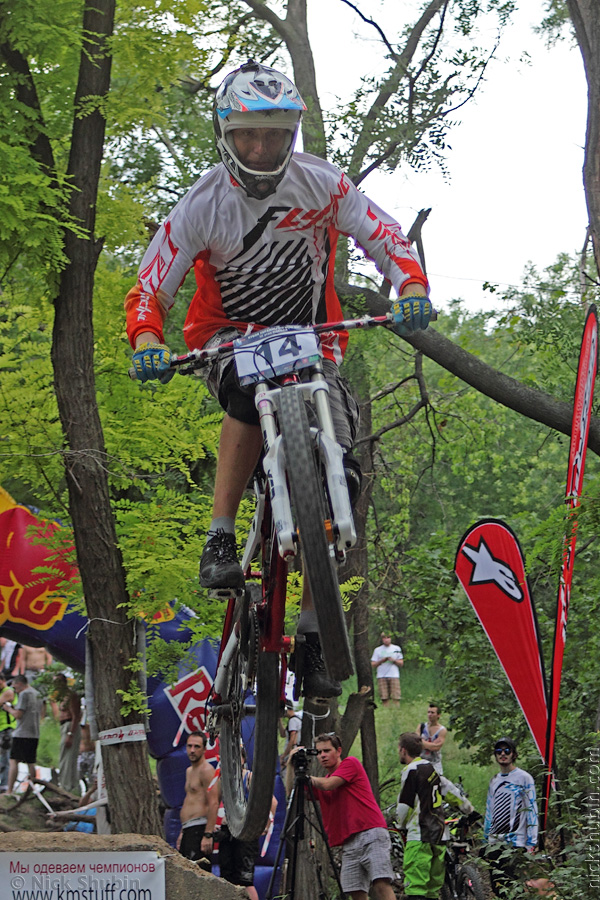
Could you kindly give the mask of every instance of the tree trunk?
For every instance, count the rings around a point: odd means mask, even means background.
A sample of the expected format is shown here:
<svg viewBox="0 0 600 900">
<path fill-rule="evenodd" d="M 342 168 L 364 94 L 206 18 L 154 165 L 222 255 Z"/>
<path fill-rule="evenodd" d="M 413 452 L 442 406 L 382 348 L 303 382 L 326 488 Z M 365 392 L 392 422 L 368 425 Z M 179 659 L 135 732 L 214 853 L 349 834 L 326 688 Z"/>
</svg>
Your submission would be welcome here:
<svg viewBox="0 0 600 900">
<path fill-rule="evenodd" d="M 81 116 L 81 103 L 91 97 L 104 98 L 109 90 L 111 61 L 106 51 L 106 39 L 112 34 L 115 0 L 95 0 L 84 8 L 83 33 L 90 36 L 82 50 L 69 167 L 70 182 L 74 187 L 69 211 L 85 230 L 88 237 L 79 237 L 67 230 L 64 250 L 69 261 L 61 277 L 55 304 L 52 355 L 56 395 L 66 441 L 65 467 L 78 561 L 89 620 L 89 640 L 91 645 L 96 719 L 100 731 L 140 720 L 139 713 L 122 717 L 120 691 L 130 691 L 131 676 L 126 667 L 136 655 L 135 623 L 129 620 L 123 607 L 128 599 L 109 495 L 107 460 L 95 394 L 93 324 L 93 285 L 100 245 L 94 238 L 95 211 L 104 141 L 105 122 L 100 105 Z M 162 833 L 145 743 L 131 742 L 102 749 L 113 832 Z"/>
<path fill-rule="evenodd" d="M 480 392 L 508 408 L 570 437 L 572 424 L 573 403 L 559 400 L 540 390 L 529 387 L 487 364 L 483 360 L 463 349 L 430 326 L 426 331 L 419 332 L 405 340 L 441 366 Z M 336 288 L 341 298 L 354 299 L 360 298 L 370 314 L 381 315 L 389 310 L 389 301 L 370 289 L 356 287 L 346 284 L 339 284 L 336 279 Z M 600 417 L 591 416 L 587 448 L 600 456 Z"/>
<path fill-rule="evenodd" d="M 600 274 L 600 6 L 597 0 L 567 0 L 567 7 L 574 26 L 575 34 L 582 54 L 588 87 L 588 111 L 583 178 L 595 259 L 597 269 Z"/>
<path fill-rule="evenodd" d="M 379 799 L 377 742 L 374 716 L 372 667 L 370 663 L 371 653 L 368 628 L 369 622 L 368 550 L 366 534 L 366 524 L 373 486 L 373 465 L 372 444 L 366 441 L 361 444 L 360 462 L 363 475 L 363 488 L 354 512 L 354 516 L 357 533 L 357 543 L 348 555 L 347 561 L 340 573 L 341 582 L 353 576 L 363 577 L 364 581 L 352 603 L 352 616 L 355 666 L 359 692 L 370 691 L 369 701 L 365 702 L 361 728 L 361 744 L 363 764 L 369 778 L 375 797 Z M 368 381 L 365 377 L 366 366 L 352 364 L 350 374 L 353 387 L 358 393 L 361 411 L 361 419 L 358 438 L 368 436 L 372 429 L 371 411 Z"/>
</svg>

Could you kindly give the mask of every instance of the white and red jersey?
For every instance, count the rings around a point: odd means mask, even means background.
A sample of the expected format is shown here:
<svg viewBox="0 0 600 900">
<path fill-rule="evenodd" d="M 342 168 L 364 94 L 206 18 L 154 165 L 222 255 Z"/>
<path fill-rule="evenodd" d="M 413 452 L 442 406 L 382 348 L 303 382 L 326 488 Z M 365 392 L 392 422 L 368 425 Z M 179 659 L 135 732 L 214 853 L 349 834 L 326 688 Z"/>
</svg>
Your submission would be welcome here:
<svg viewBox="0 0 600 900">
<path fill-rule="evenodd" d="M 333 286 L 335 248 L 339 234 L 350 235 L 390 281 L 398 293 L 408 284 L 428 285 L 415 250 L 411 248 L 398 223 L 375 205 L 336 167 L 312 155 L 295 153 L 285 177 L 273 195 L 261 200 L 247 196 L 220 163 L 201 178 L 174 208 L 151 242 L 140 266 L 137 285 L 126 295 L 127 333 L 133 347 L 138 333 L 151 332 L 163 341 L 163 322 L 188 271 L 194 266 L 197 288 L 184 325 L 185 342 L 190 349 L 202 347 L 218 329 L 234 325 L 244 332 L 249 324 L 264 327 L 281 324 L 311 324 L 342 319 L 341 308 Z M 340 364 L 347 341 L 347 334 L 321 335 L 325 355 Z"/>
</svg>

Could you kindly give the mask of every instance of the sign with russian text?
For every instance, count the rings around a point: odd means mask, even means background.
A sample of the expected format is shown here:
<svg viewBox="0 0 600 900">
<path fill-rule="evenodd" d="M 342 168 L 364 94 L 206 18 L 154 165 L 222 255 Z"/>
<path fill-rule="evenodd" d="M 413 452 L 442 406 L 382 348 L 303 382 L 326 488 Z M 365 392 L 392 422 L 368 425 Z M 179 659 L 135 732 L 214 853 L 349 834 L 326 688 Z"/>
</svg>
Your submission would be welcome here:
<svg viewBox="0 0 600 900">
<path fill-rule="evenodd" d="M 161 900 L 165 900 L 165 860 L 153 851 L 127 852 L 104 852 L 74 853 L 57 851 L 36 853 L 26 852 L 0 852 L 0 883 L 6 886 L 1 895 L 8 900 L 66 900 Z"/>
</svg>

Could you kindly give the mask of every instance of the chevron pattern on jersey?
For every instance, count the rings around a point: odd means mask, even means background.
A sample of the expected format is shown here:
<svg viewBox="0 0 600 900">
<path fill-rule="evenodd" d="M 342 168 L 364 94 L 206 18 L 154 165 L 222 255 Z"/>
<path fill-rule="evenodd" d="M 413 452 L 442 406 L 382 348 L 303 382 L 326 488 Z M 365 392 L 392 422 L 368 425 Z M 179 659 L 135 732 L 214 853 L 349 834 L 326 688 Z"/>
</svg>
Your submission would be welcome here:
<svg viewBox="0 0 600 900">
<path fill-rule="evenodd" d="M 239 321 L 256 322 L 268 326 L 287 323 L 307 323 L 313 321 L 314 279 L 310 255 L 304 241 L 290 240 L 258 247 L 254 254 L 245 257 L 243 266 L 237 267 L 229 266 L 227 270 L 217 271 L 214 278 L 219 282 L 223 307 L 228 318 Z"/>
<path fill-rule="evenodd" d="M 494 798 L 492 816 L 492 832 L 495 834 L 508 834 L 511 830 L 511 808 L 513 803 L 511 791 L 509 790 L 501 789 L 496 792 Z"/>
</svg>

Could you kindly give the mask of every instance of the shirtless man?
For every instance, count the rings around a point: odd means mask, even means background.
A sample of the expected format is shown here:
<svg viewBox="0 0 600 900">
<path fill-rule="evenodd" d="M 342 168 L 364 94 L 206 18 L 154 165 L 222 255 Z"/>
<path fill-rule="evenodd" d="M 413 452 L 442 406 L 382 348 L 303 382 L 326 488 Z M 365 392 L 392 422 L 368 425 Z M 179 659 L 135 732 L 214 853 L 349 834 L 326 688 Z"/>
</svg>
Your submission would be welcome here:
<svg viewBox="0 0 600 900">
<path fill-rule="evenodd" d="M 189 735 L 186 746 L 187 754 L 191 764 L 186 773 L 185 791 L 186 795 L 180 813 L 182 828 L 177 844 L 177 848 L 183 856 L 193 861 L 207 860 L 200 864 L 201 868 L 211 871 L 210 859 L 213 848 L 213 836 L 219 804 L 219 793 L 215 783 L 209 791 L 209 787 L 215 779 L 215 769 L 205 758 L 206 737 L 201 731 L 195 731 Z"/>
<path fill-rule="evenodd" d="M 443 774 L 442 765 L 442 753 L 441 751 L 447 735 L 447 730 L 445 726 L 441 725 L 439 721 L 441 710 L 440 705 L 431 700 L 428 707 L 426 723 L 421 723 L 417 731 L 422 740 L 422 747 L 421 758 L 426 760 L 431 763 L 440 776 Z"/>
</svg>

